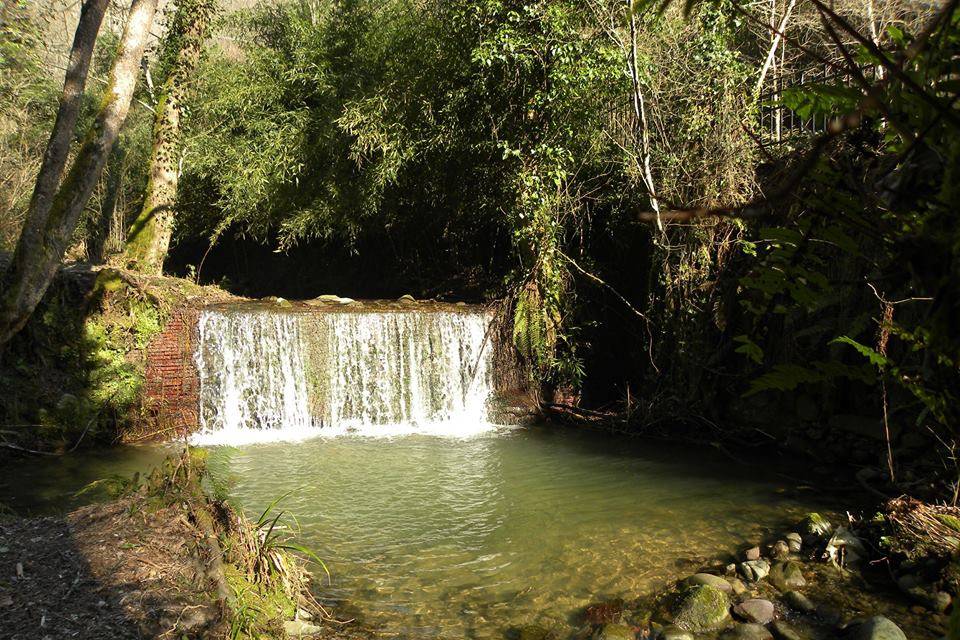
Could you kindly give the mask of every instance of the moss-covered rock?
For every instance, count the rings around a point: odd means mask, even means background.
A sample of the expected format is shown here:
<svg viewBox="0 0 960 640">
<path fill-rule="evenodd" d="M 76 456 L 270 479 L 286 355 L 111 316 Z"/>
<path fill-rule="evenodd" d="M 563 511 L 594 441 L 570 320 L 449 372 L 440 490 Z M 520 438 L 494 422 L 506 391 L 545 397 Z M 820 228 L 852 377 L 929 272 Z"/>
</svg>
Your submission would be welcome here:
<svg viewBox="0 0 960 640">
<path fill-rule="evenodd" d="M 730 619 L 728 598 L 724 592 L 717 588 L 709 585 L 695 585 L 682 592 L 676 602 L 673 611 L 674 624 L 679 628 L 695 632 L 701 632 L 717 629 L 725 625 Z"/>
<path fill-rule="evenodd" d="M 806 585 L 806 581 L 803 575 L 800 564 L 794 561 L 783 561 L 775 564 L 770 571 L 768 578 L 769 582 L 782 592 L 786 592 L 801 588 Z"/>
<path fill-rule="evenodd" d="M 800 533 L 804 541 L 809 544 L 824 540 L 828 538 L 833 529 L 832 524 L 823 516 L 815 512 L 811 512 L 806 515 L 800 524 Z"/>
</svg>

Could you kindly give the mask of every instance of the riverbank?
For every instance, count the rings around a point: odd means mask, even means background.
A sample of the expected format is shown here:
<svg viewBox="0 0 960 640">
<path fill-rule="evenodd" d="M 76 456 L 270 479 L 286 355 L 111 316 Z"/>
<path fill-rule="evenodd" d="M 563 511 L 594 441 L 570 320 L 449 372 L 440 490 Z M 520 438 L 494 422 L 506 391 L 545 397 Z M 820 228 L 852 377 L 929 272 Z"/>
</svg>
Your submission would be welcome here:
<svg viewBox="0 0 960 640">
<path fill-rule="evenodd" d="M 327 612 L 311 596 L 304 561 L 292 554 L 287 535 L 279 535 L 282 512 L 266 514 L 260 522 L 251 522 L 200 487 L 207 482 L 203 452 L 171 456 L 148 477 L 112 478 L 99 482 L 116 496 L 113 500 L 85 506 L 62 517 L 20 518 L 7 516 L 0 520 L 0 628 L 10 640 L 45 638 L 111 639 L 168 638 L 276 638 L 320 634 L 335 638 Z"/>
<path fill-rule="evenodd" d="M 573 637 L 579 640 L 633 640 L 640 637 L 667 640 L 889 640 L 957 638 L 960 610 L 951 606 L 956 595 L 955 535 L 941 545 L 932 544 L 944 533 L 931 523 L 953 522 L 953 509 L 932 507 L 908 500 L 898 500 L 869 522 L 849 518 L 841 525 L 813 512 L 793 528 L 760 541 L 745 541 L 743 546 L 654 593 L 637 598 L 600 601 L 587 607 L 580 616 L 581 627 Z M 548 625 L 535 624 L 517 630 L 520 640 L 556 640 L 569 636 Z M 925 532 L 916 526 L 926 521 Z"/>
</svg>

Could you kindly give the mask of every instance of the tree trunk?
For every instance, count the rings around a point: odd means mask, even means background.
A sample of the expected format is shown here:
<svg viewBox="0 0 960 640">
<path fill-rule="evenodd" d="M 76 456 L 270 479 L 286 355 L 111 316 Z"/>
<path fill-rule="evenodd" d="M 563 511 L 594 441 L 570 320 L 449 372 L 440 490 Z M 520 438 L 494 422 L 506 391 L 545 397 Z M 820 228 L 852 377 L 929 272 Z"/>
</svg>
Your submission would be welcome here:
<svg viewBox="0 0 960 640">
<path fill-rule="evenodd" d="M 49 213 L 67 161 L 75 130 L 90 64 L 97 37 L 109 0 L 87 0 L 82 7 L 66 70 L 64 85 L 55 122 L 44 155 L 19 240 L 21 244 L 35 245 L 41 242 Z M 27 257 L 18 249 L 14 257 L 14 264 Z M 29 268 L 28 264 L 20 268 Z"/>
<path fill-rule="evenodd" d="M 157 0 L 133 0 L 103 103 L 69 172 L 57 191 L 39 235 L 21 234 L 15 253 L 15 259 L 5 277 L 4 289 L 0 296 L 0 346 L 5 345 L 24 325 L 45 293 L 62 260 L 82 212 L 93 191 L 129 109 L 139 72 L 139 68 L 157 6 Z"/>
<path fill-rule="evenodd" d="M 128 265 L 140 271 L 159 275 L 168 250 L 175 220 L 175 210 L 181 159 L 181 118 L 189 80 L 199 61 L 207 28 L 214 11 L 214 0 L 180 0 L 169 38 L 180 38 L 174 64 L 162 88 L 156 111 L 149 178 L 141 211 L 130 229 L 126 250 Z"/>
<path fill-rule="evenodd" d="M 118 212 L 118 203 L 124 170 L 123 166 L 125 153 L 122 137 L 118 137 L 113 146 L 108 164 L 106 168 L 105 191 L 99 215 L 90 223 L 87 244 L 87 261 L 93 264 L 103 264 L 111 250 L 110 241 L 114 234 L 115 217 Z"/>
<path fill-rule="evenodd" d="M 640 170 L 642 179 L 648 193 L 651 208 L 657 215 L 656 219 L 659 230 L 663 233 L 664 227 L 659 215 L 660 207 L 651 166 L 651 150 L 644 98 L 639 78 L 639 73 L 637 64 L 637 33 L 636 22 L 632 0 L 627 0 L 627 9 L 629 16 L 630 41 L 628 55 L 628 64 L 631 77 L 633 93 L 633 103 L 635 122 L 635 137 L 639 139 L 641 147 L 637 162 Z"/>
</svg>

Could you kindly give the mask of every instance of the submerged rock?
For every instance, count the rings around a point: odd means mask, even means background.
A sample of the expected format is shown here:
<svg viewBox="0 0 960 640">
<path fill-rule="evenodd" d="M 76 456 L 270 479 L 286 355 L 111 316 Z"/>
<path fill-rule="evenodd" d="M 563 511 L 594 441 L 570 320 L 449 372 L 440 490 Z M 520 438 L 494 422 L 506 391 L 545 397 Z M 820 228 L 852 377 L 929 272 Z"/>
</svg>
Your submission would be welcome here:
<svg viewBox="0 0 960 640">
<path fill-rule="evenodd" d="M 707 573 L 698 573 L 687 578 L 684 582 L 687 586 L 704 585 L 715 587 L 726 593 L 732 593 L 733 587 L 729 581 L 721 577 Z"/>
<path fill-rule="evenodd" d="M 791 608 L 799 612 L 805 613 L 809 613 L 815 610 L 815 606 L 805 595 L 798 591 L 793 590 L 785 593 L 784 595 L 784 599 Z"/>
<path fill-rule="evenodd" d="M 660 634 L 657 636 L 658 640 L 694 640 L 695 638 L 694 634 L 688 631 L 679 628 L 675 626 L 668 626 L 661 630 Z"/>
<path fill-rule="evenodd" d="M 532 624 L 521 627 L 519 633 L 519 640 L 555 640 L 558 634 L 552 630 L 537 624 Z"/>
<path fill-rule="evenodd" d="M 674 622 L 676 626 L 687 631 L 700 632 L 716 629 L 724 625 L 729 619 L 729 602 L 726 594 L 721 590 L 712 586 L 703 584 L 691 587 L 681 594 L 674 609 Z"/>
<path fill-rule="evenodd" d="M 594 640 L 635 640 L 635 632 L 631 627 L 621 624 L 608 623 L 600 627 L 593 636 Z"/>
<path fill-rule="evenodd" d="M 743 601 L 733 607 L 733 613 L 739 618 L 748 622 L 764 625 L 772 621 L 774 617 L 774 606 L 772 602 L 762 599 L 754 598 Z"/>
<path fill-rule="evenodd" d="M 801 568 L 799 563 L 794 561 L 785 561 L 776 563 L 771 570 L 768 577 L 770 583 L 782 592 L 786 592 L 801 588 L 806 585 L 806 581 L 802 573 Z"/>
<path fill-rule="evenodd" d="M 774 640 L 771 634 L 762 624 L 748 623 L 746 624 L 737 624 L 721 636 L 722 640 Z"/>
<path fill-rule="evenodd" d="M 904 632 L 894 623 L 884 616 L 878 615 L 848 626 L 845 638 L 849 640 L 907 640 Z"/>
<path fill-rule="evenodd" d="M 808 636 L 794 628 L 789 624 L 782 620 L 778 620 L 773 622 L 770 628 L 774 637 L 778 640 L 807 640 Z"/>
<path fill-rule="evenodd" d="M 409 294 L 404 294 L 397 300 L 403 304 L 416 304 L 417 300 L 413 296 Z"/>
</svg>

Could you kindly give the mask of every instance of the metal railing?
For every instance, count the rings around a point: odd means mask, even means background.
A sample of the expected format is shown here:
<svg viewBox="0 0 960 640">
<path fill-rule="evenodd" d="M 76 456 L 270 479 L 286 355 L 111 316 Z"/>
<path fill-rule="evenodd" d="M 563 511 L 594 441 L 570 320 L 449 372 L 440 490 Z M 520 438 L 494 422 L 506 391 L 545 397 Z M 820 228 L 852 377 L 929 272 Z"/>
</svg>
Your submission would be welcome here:
<svg viewBox="0 0 960 640">
<path fill-rule="evenodd" d="M 825 131 L 830 121 L 842 113 L 819 113 L 804 117 L 782 104 L 781 98 L 785 90 L 805 86 L 835 84 L 854 86 L 858 82 L 851 71 L 838 72 L 826 64 L 819 68 L 807 68 L 801 71 L 785 74 L 779 74 L 771 79 L 767 87 L 759 96 L 759 130 L 761 141 L 767 144 L 781 144 L 797 138 L 807 136 Z M 873 65 L 860 67 L 860 73 L 869 81 L 875 81 L 878 69 Z"/>
</svg>

